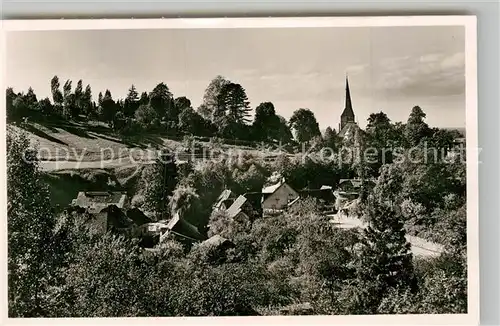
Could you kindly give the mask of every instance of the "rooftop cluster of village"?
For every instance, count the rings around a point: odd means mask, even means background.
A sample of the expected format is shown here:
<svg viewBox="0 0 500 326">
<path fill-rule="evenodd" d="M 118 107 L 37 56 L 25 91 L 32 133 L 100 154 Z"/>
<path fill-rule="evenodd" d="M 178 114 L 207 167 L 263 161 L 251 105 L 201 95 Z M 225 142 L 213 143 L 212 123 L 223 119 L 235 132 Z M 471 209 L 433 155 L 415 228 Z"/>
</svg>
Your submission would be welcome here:
<svg viewBox="0 0 500 326">
<path fill-rule="evenodd" d="M 155 221 L 138 207 L 132 207 L 130 199 L 126 192 L 114 191 L 81 191 L 73 201 L 69 210 L 75 210 L 85 214 L 88 218 L 86 222 L 91 231 L 101 234 L 112 232 L 141 239 L 141 245 L 150 248 L 172 237 L 181 242 L 190 244 L 205 241 L 214 241 L 207 238 L 207 230 L 198 230 L 198 228 L 181 218 L 178 213 L 169 219 Z M 358 197 L 362 184 L 360 179 L 341 179 L 338 188 L 333 190 L 331 186 L 324 185 L 318 189 L 305 189 L 297 190 L 292 188 L 283 177 L 277 183 L 265 187 L 259 192 L 236 193 L 230 189 L 225 189 L 213 205 L 213 211 L 224 213 L 230 220 L 241 221 L 253 221 L 259 218 L 282 213 L 291 209 L 302 200 L 313 198 L 319 203 L 321 211 L 327 214 L 340 212 L 348 213 L 348 206 L 353 204 Z"/>
</svg>

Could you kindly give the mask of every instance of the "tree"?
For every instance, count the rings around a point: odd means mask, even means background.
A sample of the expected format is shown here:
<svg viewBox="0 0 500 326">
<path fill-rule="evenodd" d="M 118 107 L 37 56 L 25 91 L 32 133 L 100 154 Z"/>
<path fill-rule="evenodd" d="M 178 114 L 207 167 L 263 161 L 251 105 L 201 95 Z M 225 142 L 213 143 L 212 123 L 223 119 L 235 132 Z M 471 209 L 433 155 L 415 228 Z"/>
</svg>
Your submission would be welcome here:
<svg viewBox="0 0 500 326">
<path fill-rule="evenodd" d="M 143 128 L 147 129 L 151 127 L 156 125 L 158 123 L 158 119 L 157 112 L 148 104 L 141 104 L 135 113 L 135 117 L 137 121 Z"/>
<path fill-rule="evenodd" d="M 191 108 L 191 102 L 187 97 L 183 96 L 182 97 L 178 97 L 174 100 L 174 104 L 176 112 L 179 114 L 183 112 L 183 110 L 188 109 L 186 108 Z"/>
<path fill-rule="evenodd" d="M 72 82 L 71 80 L 67 80 L 64 85 L 63 88 L 63 97 L 66 102 L 67 97 L 71 94 L 72 88 Z"/>
<path fill-rule="evenodd" d="M 24 97 L 25 99 L 25 103 L 28 109 L 32 111 L 36 110 L 38 107 L 38 101 L 35 93 L 32 87 L 29 87 L 28 91 Z"/>
<path fill-rule="evenodd" d="M 249 122 L 249 112 L 250 110 L 248 98 L 245 89 L 239 84 L 233 83 L 229 83 L 224 85 L 221 91 L 220 96 L 220 100 L 221 106 L 219 109 L 222 107 L 230 122 L 238 124 L 245 124 Z"/>
<path fill-rule="evenodd" d="M 139 104 L 142 105 L 149 104 L 149 96 L 147 92 L 143 92 L 141 95 L 141 96 L 139 100 Z"/>
<path fill-rule="evenodd" d="M 352 168 L 360 179 L 362 184 L 359 198 L 362 202 L 366 199 L 367 191 L 365 181 L 367 174 L 366 161 L 365 163 L 366 139 L 365 141 L 366 136 L 364 132 L 360 128 L 356 128 L 354 138 L 354 145 L 353 147 L 355 151 L 353 158 L 353 164 Z"/>
<path fill-rule="evenodd" d="M 369 175 L 377 177 L 380 167 L 384 164 L 392 162 L 392 146 L 397 145 L 394 141 L 395 137 L 395 130 L 390 120 L 384 112 L 370 114 L 366 131 L 366 136 L 367 147 L 376 151 L 375 156 L 377 157 L 369 159 L 372 161 L 367 164 L 369 171 Z"/>
<path fill-rule="evenodd" d="M 404 225 L 400 216 L 392 205 L 384 202 L 379 202 L 371 198 L 366 207 L 365 212 L 369 225 L 367 229 L 363 230 L 361 241 L 361 247 L 356 266 L 358 301 L 353 309 L 356 313 L 375 314 L 383 298 L 393 289 L 416 291 L 416 281 L 413 268 L 410 244 L 406 241 Z"/>
<path fill-rule="evenodd" d="M 29 107 L 26 102 L 23 95 L 21 94 L 15 97 L 12 103 L 11 109 L 7 112 L 9 119 L 14 120 L 16 120 L 20 118 L 28 116 L 29 112 Z"/>
<path fill-rule="evenodd" d="M 13 89 L 10 87 L 6 89 L 6 112 L 7 118 L 9 121 L 16 118 L 16 113 L 15 109 L 14 102 L 18 95 L 14 93 Z"/>
<path fill-rule="evenodd" d="M 160 119 L 165 118 L 169 121 L 174 121 L 178 118 L 172 114 L 173 104 L 173 99 L 172 94 L 169 89 L 167 85 L 162 82 L 155 87 L 149 95 L 150 103 L 151 107 L 156 111 L 158 116 Z"/>
<path fill-rule="evenodd" d="M 329 148 L 330 148 L 335 151 L 337 149 L 337 145 L 338 137 L 336 131 L 330 127 L 327 127 L 323 136 L 324 145 Z"/>
<path fill-rule="evenodd" d="M 212 118 L 212 111 L 204 104 L 202 104 L 198 107 L 197 112 L 197 113 L 201 115 L 204 119 L 209 120 L 213 119 Z"/>
<path fill-rule="evenodd" d="M 293 113 L 293 114 L 289 121 L 291 127 L 295 130 L 296 134 L 296 140 L 302 143 L 306 142 L 314 138 L 314 137 L 321 136 L 319 125 L 315 117 L 313 112 L 308 109 L 301 108 Z"/>
<path fill-rule="evenodd" d="M 195 111 L 190 107 L 186 107 L 179 115 L 179 122 L 178 127 L 183 131 L 190 134 L 203 135 L 207 135 L 207 130 L 206 121 Z"/>
<path fill-rule="evenodd" d="M 137 244 L 111 234 L 95 237 L 80 234 L 78 243 L 72 254 L 72 258 L 65 272 L 65 278 L 61 297 L 66 298 L 67 302 L 72 302 L 66 307 L 62 307 L 60 314 L 64 316 L 87 317 L 103 317 L 144 316 L 149 310 L 148 305 L 152 304 L 153 292 L 151 286 L 155 272 L 155 266 L 147 261 L 141 253 L 141 249 Z"/>
<path fill-rule="evenodd" d="M 218 75 L 211 81 L 205 91 L 203 98 L 203 105 L 202 103 L 203 110 L 199 113 L 206 118 L 210 119 L 214 122 L 214 118 L 213 114 L 220 105 L 221 93 L 224 86 L 230 83 L 225 77 Z"/>
<path fill-rule="evenodd" d="M 245 127 L 249 121 L 249 113 L 250 109 L 248 99 L 244 89 L 240 84 L 230 83 L 226 83 L 222 88 L 219 95 L 218 102 L 219 105 L 213 113 L 214 121 L 219 128 L 219 133 L 223 136 L 229 138 L 241 138 L 249 135 L 245 134 L 246 128 Z"/>
<path fill-rule="evenodd" d="M 108 90 L 107 89 L 101 103 L 99 115 L 100 115 L 102 121 L 106 122 L 111 125 L 117 111 L 116 103 L 113 99 L 110 91 Z"/>
<path fill-rule="evenodd" d="M 280 138 L 279 132 L 280 130 L 280 118 L 276 114 L 274 106 L 271 102 L 265 102 L 258 105 L 255 112 L 255 116 L 252 129 L 253 127 L 254 139 L 266 141 Z"/>
<path fill-rule="evenodd" d="M 84 114 L 88 117 L 94 117 L 97 113 L 98 112 L 94 112 L 94 107 L 92 101 L 92 95 L 91 86 L 88 84 L 85 89 L 85 91 L 82 98 L 82 106 Z"/>
<path fill-rule="evenodd" d="M 9 315 L 19 317 L 38 317 L 46 314 L 45 308 L 47 289 L 52 274 L 54 246 L 52 240 L 52 232 L 54 225 L 52 209 L 50 204 L 48 188 L 42 180 L 42 176 L 36 156 L 36 150 L 31 147 L 29 139 L 24 133 L 7 132 L 7 190 L 8 262 L 9 276 L 8 280 L 9 292 Z"/>
<path fill-rule="evenodd" d="M 394 134 L 393 127 L 390 120 L 384 112 L 383 112 L 369 114 L 368 123 L 366 129 L 366 133 L 368 134 L 370 143 L 378 148 L 382 148 L 390 146 L 390 141 L 394 138 Z"/>
<path fill-rule="evenodd" d="M 38 106 L 41 113 L 47 116 L 51 116 L 53 113 L 53 107 L 48 97 L 45 98 L 39 101 Z"/>
<path fill-rule="evenodd" d="M 145 201 L 144 205 L 147 210 L 156 214 L 159 219 L 168 216 L 169 211 L 167 207 L 169 196 L 171 196 L 177 184 L 177 177 L 178 175 L 174 155 L 167 153 L 161 153 L 153 165 L 146 178 L 146 184 L 144 198 L 145 196 Z"/>
<path fill-rule="evenodd" d="M 74 91 L 75 99 L 75 104 L 74 108 L 73 117 L 76 117 L 83 112 L 84 112 L 85 104 L 85 99 L 83 91 L 83 82 L 81 79 L 77 82 L 77 86 L 76 86 Z"/>
<path fill-rule="evenodd" d="M 184 185 L 180 184 L 173 192 L 169 202 L 170 211 L 171 217 L 178 213 L 179 217 L 187 221 L 193 225 L 201 228 L 205 226 L 207 222 L 206 217 L 200 214 L 201 208 L 200 197 L 192 186 L 188 185 Z"/>
<path fill-rule="evenodd" d="M 51 88 L 52 98 L 55 106 L 60 107 L 62 107 L 63 103 L 63 96 L 60 90 L 60 84 L 58 76 L 54 76 L 51 81 Z"/>
<path fill-rule="evenodd" d="M 434 148 L 440 152 L 444 158 L 453 146 L 453 143 L 455 139 L 460 137 L 456 131 L 439 128 L 432 128 L 430 131 L 431 138 L 430 139 L 430 147 Z"/>
<path fill-rule="evenodd" d="M 125 116 L 122 111 L 117 111 L 113 120 L 113 129 L 116 131 L 121 132 L 126 127 L 127 121 L 126 117 Z"/>
<path fill-rule="evenodd" d="M 69 119 L 73 116 L 73 111 L 74 113 L 76 103 L 75 94 L 72 93 L 72 82 L 71 80 L 67 80 L 64 85 L 63 88 L 63 116 L 64 116 Z"/>
<path fill-rule="evenodd" d="M 125 116 L 130 117 L 134 116 L 134 115 L 140 104 L 139 101 L 139 95 L 134 85 L 131 85 L 124 103 L 124 112 Z"/>
<path fill-rule="evenodd" d="M 423 111 L 419 106 L 414 106 L 409 116 L 405 129 L 405 136 L 410 146 L 416 146 L 427 137 L 429 136 L 430 130 L 428 126 L 424 121 L 426 115 Z"/>
<path fill-rule="evenodd" d="M 293 136 L 291 131 L 289 125 L 284 117 L 278 115 L 279 120 L 280 122 L 278 126 L 277 135 L 279 141 L 285 144 L 288 143 L 293 140 Z"/>
<path fill-rule="evenodd" d="M 103 96 L 102 92 L 99 92 L 98 97 L 98 107 L 101 107 L 102 106 Z"/>
</svg>

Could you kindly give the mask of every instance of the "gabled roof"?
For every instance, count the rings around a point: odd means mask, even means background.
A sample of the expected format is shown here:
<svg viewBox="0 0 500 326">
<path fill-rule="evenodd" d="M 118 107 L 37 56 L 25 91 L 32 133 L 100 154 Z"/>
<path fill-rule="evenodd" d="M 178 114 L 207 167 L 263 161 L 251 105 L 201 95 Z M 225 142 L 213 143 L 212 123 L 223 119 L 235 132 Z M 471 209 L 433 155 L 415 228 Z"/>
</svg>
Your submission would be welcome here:
<svg viewBox="0 0 500 326">
<path fill-rule="evenodd" d="M 332 186 L 326 185 L 322 185 L 320 189 L 321 190 L 331 190 L 332 188 Z"/>
<path fill-rule="evenodd" d="M 351 185 L 355 188 L 358 188 L 362 186 L 362 182 L 361 179 L 340 179 L 339 184 L 339 186 L 345 183 L 349 183 Z"/>
<path fill-rule="evenodd" d="M 167 224 L 167 228 L 171 230 L 175 227 L 176 224 L 180 221 L 180 217 L 178 213 L 177 212 Z"/>
<path fill-rule="evenodd" d="M 243 205 L 247 202 L 247 200 L 244 196 L 240 195 L 234 202 L 227 210 L 226 212 L 229 218 L 233 218 L 239 214 L 242 210 Z"/>
<path fill-rule="evenodd" d="M 326 202 L 331 202 L 335 201 L 335 197 L 333 192 L 331 189 L 325 188 L 327 189 L 307 189 L 300 191 L 299 192 L 300 196 L 304 198 L 310 197 L 325 201 Z"/>
<path fill-rule="evenodd" d="M 297 197 L 293 200 L 287 204 L 287 207 L 291 207 L 292 206 L 296 203 L 301 199 L 300 195 L 299 197 Z"/>
<path fill-rule="evenodd" d="M 133 209 L 128 209 L 126 213 L 127 217 L 133 221 L 136 225 L 142 225 L 153 221 L 139 209 L 137 208 L 131 208 Z"/>
<path fill-rule="evenodd" d="M 191 224 L 180 217 L 177 212 L 173 217 L 167 224 L 166 226 L 168 230 L 192 240 L 196 240 L 201 241 L 207 239 L 199 231 L 196 227 Z M 163 239 L 163 238 L 170 232 L 167 232 L 161 236 L 160 243 Z"/>
<path fill-rule="evenodd" d="M 232 198 L 235 198 L 236 196 L 231 190 L 227 189 L 225 189 L 220 195 L 216 201 L 214 205 L 214 208 L 220 208 L 223 203 Z"/>
<path fill-rule="evenodd" d="M 229 247 L 233 247 L 234 245 L 231 241 L 217 234 L 204 241 L 199 245 L 203 247 L 214 248 L 218 248 L 226 246 Z"/>
<path fill-rule="evenodd" d="M 282 184 L 281 182 L 277 183 L 277 184 L 265 187 L 262 189 L 262 193 L 267 194 L 271 194 L 275 192 Z"/>
<path fill-rule="evenodd" d="M 77 198 L 73 202 L 74 205 L 82 207 L 89 207 L 96 206 L 105 207 L 111 205 L 115 205 L 120 208 L 124 207 L 126 199 L 126 193 L 124 192 L 89 191 L 87 192 L 79 192 Z"/>
<path fill-rule="evenodd" d="M 110 227 L 114 227 L 120 229 L 127 228 L 133 225 L 133 221 L 127 217 L 126 213 L 120 208 L 115 205 L 108 205 L 110 206 L 102 207 L 99 211 L 93 212 L 89 209 L 88 210 L 90 214 L 87 221 L 91 222 L 92 221 L 101 220 L 106 226 L 106 228 Z"/>
</svg>

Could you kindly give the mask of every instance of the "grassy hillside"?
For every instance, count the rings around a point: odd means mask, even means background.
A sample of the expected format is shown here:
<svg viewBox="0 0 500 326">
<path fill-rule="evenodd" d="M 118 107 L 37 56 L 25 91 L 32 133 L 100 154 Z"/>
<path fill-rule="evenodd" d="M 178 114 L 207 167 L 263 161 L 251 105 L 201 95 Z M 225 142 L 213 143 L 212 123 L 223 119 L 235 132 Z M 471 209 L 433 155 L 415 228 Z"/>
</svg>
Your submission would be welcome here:
<svg viewBox="0 0 500 326">
<path fill-rule="evenodd" d="M 37 144 L 40 154 L 40 158 L 43 160 L 98 161 L 113 158 L 125 157 L 136 151 L 138 155 L 137 149 L 144 149 L 149 147 L 156 148 L 166 147 L 169 148 L 176 148 L 182 142 L 152 135 L 142 135 L 135 137 L 122 138 L 115 135 L 107 128 L 101 126 L 81 125 L 75 123 L 69 124 L 60 124 L 54 125 L 34 123 L 18 125 L 9 124 L 8 129 L 14 132 L 24 131 L 28 133 L 29 137 L 33 144 Z"/>
<path fill-rule="evenodd" d="M 142 134 L 132 137 L 121 137 L 114 134 L 109 128 L 97 125 L 70 123 L 62 123 L 54 124 L 30 122 L 26 124 L 8 124 L 9 132 L 27 132 L 32 143 L 37 145 L 39 149 L 39 157 L 44 161 L 67 161 L 90 162 L 131 157 L 137 160 L 147 155 L 146 149 L 156 149 L 165 148 L 175 151 L 184 149 L 183 136 L 170 136 L 154 134 Z M 255 143 L 231 140 L 226 140 L 216 146 L 226 150 L 239 150 L 254 154 L 260 154 L 259 144 Z M 206 138 L 196 138 L 198 157 L 204 149 L 208 149 L 215 145 Z M 90 167 L 85 164 L 81 167 Z"/>
</svg>

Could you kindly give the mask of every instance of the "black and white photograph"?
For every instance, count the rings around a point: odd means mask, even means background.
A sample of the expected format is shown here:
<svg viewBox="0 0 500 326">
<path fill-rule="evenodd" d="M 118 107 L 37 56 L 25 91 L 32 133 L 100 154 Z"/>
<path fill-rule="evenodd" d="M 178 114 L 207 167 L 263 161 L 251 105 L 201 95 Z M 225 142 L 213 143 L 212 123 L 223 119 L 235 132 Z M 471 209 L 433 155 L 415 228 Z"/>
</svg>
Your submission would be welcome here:
<svg viewBox="0 0 500 326">
<path fill-rule="evenodd" d="M 476 65 L 476 22 L 473 16 L 271 18 L 3 21 L 3 86 L 7 95 L 2 101 L 5 168 L 2 173 L 5 196 L 2 245 L 5 249 L 5 318 L 222 317 L 316 316 L 377 318 L 420 317 L 423 324 L 441 317 L 453 324 L 477 320 L 479 311 Z"/>
</svg>

